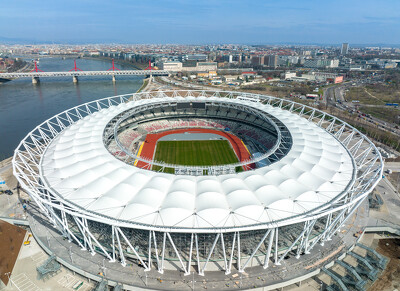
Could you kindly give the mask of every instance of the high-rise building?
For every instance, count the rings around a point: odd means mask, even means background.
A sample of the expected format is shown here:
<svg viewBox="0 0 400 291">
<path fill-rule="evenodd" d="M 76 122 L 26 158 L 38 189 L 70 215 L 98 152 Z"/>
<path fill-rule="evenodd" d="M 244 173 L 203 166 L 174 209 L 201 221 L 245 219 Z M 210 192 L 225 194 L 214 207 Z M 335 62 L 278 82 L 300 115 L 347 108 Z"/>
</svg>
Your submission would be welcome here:
<svg viewBox="0 0 400 291">
<path fill-rule="evenodd" d="M 348 54 L 349 44 L 347 43 L 342 43 L 341 50 L 341 55 L 345 55 Z"/>
<path fill-rule="evenodd" d="M 264 56 L 252 56 L 251 59 L 251 63 L 254 65 L 260 65 L 264 64 Z"/>
<path fill-rule="evenodd" d="M 195 54 L 191 55 L 183 55 L 182 57 L 182 61 L 201 61 L 199 62 L 204 61 L 202 62 L 207 61 L 208 61 L 208 56 L 204 54 Z"/>
<path fill-rule="evenodd" d="M 334 68 L 338 67 L 339 63 L 339 60 L 337 59 L 325 59 L 318 58 L 314 59 L 309 59 L 305 60 L 304 65 L 304 67 L 313 68 Z"/>
<path fill-rule="evenodd" d="M 269 55 L 265 57 L 265 62 L 263 63 L 269 67 L 276 68 L 278 65 L 278 55 Z"/>
</svg>

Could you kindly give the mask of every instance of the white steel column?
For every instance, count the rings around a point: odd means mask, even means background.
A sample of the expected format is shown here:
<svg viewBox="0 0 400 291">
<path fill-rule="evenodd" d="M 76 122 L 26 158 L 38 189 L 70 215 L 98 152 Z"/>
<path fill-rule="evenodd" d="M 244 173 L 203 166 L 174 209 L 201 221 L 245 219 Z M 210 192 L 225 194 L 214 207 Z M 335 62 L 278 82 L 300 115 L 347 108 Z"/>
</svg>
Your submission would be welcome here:
<svg viewBox="0 0 400 291">
<path fill-rule="evenodd" d="M 117 237 L 118 247 L 120 255 L 121 263 L 124 268 L 126 266 L 126 262 L 125 258 L 121 244 L 118 232 L 119 231 L 115 231 L 116 237 Z M 118 230 L 118 228 L 116 229 Z"/>
<path fill-rule="evenodd" d="M 67 221 L 65 212 L 61 210 L 61 216 L 64 228 L 66 228 L 62 231 L 64 232 L 64 236 L 68 237 L 68 241 L 71 242 L 71 237 L 68 231 L 69 229 L 68 225 L 68 221 Z"/>
<path fill-rule="evenodd" d="M 267 268 L 269 264 L 269 260 L 271 252 L 272 246 L 274 239 L 275 229 L 272 229 L 271 233 L 270 233 L 268 246 L 267 253 L 266 252 L 263 268 L 265 269 Z"/>
<path fill-rule="evenodd" d="M 62 227 L 64 227 L 61 220 L 54 214 L 55 215 L 51 215 L 54 211 L 50 206 L 48 210 L 48 215 L 53 216 L 57 223 L 58 222 L 61 226 Z M 71 231 L 71 230 L 68 229 L 70 228 L 66 228 L 66 229 L 73 239 L 77 242 L 79 246 L 81 246 L 82 249 L 86 249 L 79 240 Z M 46 207 L 48 207 L 47 205 Z"/>
<path fill-rule="evenodd" d="M 178 258 L 180 262 L 185 273 L 187 272 L 185 265 L 183 262 L 179 253 L 170 235 L 171 234 L 167 232 L 167 235 L 174 250 L 177 255 Z"/>
<path fill-rule="evenodd" d="M 152 231 L 150 230 L 147 232 L 149 233 L 148 248 L 148 268 L 151 270 L 152 261 L 151 256 L 151 247 L 152 241 L 151 243 L 152 239 L 151 241 L 152 235 Z"/>
<path fill-rule="evenodd" d="M 110 253 L 106 252 L 102 245 L 98 242 L 98 241 L 92 234 L 87 226 L 86 227 L 82 225 L 86 232 L 89 236 L 89 238 L 93 239 L 93 240 L 98 246 L 102 251 L 105 256 L 110 260 L 112 260 L 112 257 L 108 254 Z M 93 251 L 92 255 L 96 254 L 95 253 L 93 246 L 92 247 Z M 79 218 L 78 221 L 79 223 Z M 87 225 L 87 222 L 86 223 Z"/>
<path fill-rule="evenodd" d="M 163 273 L 164 265 L 165 252 L 166 242 L 166 232 L 164 232 L 163 235 L 163 240 L 162 251 L 161 266 L 161 271 L 159 268 L 159 272 L 162 273 Z"/>
<path fill-rule="evenodd" d="M 280 263 L 278 261 L 278 240 L 279 234 L 278 229 L 279 231 L 278 226 L 275 230 L 275 236 L 276 234 L 275 241 L 275 254 L 274 252 L 275 260 L 275 265 L 280 265 Z"/>
<path fill-rule="evenodd" d="M 238 255 L 237 262 L 237 268 L 239 272 L 243 272 L 243 270 L 241 268 L 241 254 L 240 237 L 240 232 L 237 232 L 238 248 L 238 252 L 237 250 Z"/>
<path fill-rule="evenodd" d="M 191 237 L 190 247 L 189 254 L 189 259 L 187 269 L 185 274 L 184 274 L 185 276 L 190 274 L 191 264 L 192 257 L 193 245 L 194 234 L 192 232 Z"/>
<path fill-rule="evenodd" d="M 267 231 L 262 238 L 255 249 L 253 251 L 249 258 L 247 260 L 244 265 L 241 269 L 244 270 L 248 264 L 253 258 L 256 253 L 271 231 L 271 229 L 268 229 Z"/>
<path fill-rule="evenodd" d="M 112 226 L 112 252 L 113 250 L 112 260 L 109 262 L 115 262 L 116 259 L 114 258 L 116 257 L 115 254 L 115 228 L 113 224 Z"/>
<path fill-rule="evenodd" d="M 204 263 L 203 267 L 200 271 L 200 275 L 204 276 L 204 272 L 213 252 L 217 242 L 220 236 L 220 233 L 218 233 L 215 238 L 211 249 L 209 253 L 205 263 Z"/>
<path fill-rule="evenodd" d="M 344 213 L 343 215 L 340 222 L 336 227 L 337 228 L 333 227 L 332 228 L 328 234 L 329 239 L 345 222 L 353 215 L 353 214 L 363 202 L 365 198 L 360 200 L 353 206 L 354 207 L 349 207 L 344 210 L 348 211 L 351 208 L 351 209 L 344 217 Z"/>
<path fill-rule="evenodd" d="M 296 239 L 287 249 L 280 257 L 277 264 L 281 264 L 280 263 L 289 252 L 290 251 L 291 251 L 300 239 L 304 239 L 304 236 L 308 229 L 306 225 L 305 226 L 302 232 Z M 298 246 L 298 249 L 301 249 L 301 242 Z M 304 223 L 307 224 L 308 224 L 308 222 Z"/>
<path fill-rule="evenodd" d="M 340 214 L 336 217 L 324 231 L 322 234 L 320 234 L 310 247 L 311 250 L 317 242 L 322 239 L 325 240 L 330 240 L 330 237 L 329 239 L 328 235 L 330 231 L 339 220 L 341 216 L 345 213 L 347 209 L 346 208 L 342 210 L 341 210 Z"/>
<path fill-rule="evenodd" d="M 223 234 L 222 232 L 220 237 L 221 239 L 222 249 L 224 261 L 225 273 L 227 272 L 228 266 L 225 249 L 225 246 Z"/>
<path fill-rule="evenodd" d="M 146 271 L 150 270 L 149 268 L 142 259 L 130 242 L 120 228 L 119 227 L 115 229 L 121 234 L 121 235 L 125 241 L 132 250 L 143 266 L 144 266 L 145 270 Z M 116 237 L 119 238 L 119 236 Z M 122 252 L 122 249 L 121 250 Z"/>
<path fill-rule="evenodd" d="M 237 232 L 235 232 L 234 235 L 233 239 L 231 252 L 229 262 L 228 267 L 225 273 L 227 275 L 231 273 L 231 269 L 232 265 L 234 252 L 236 240 Z"/>
<path fill-rule="evenodd" d="M 329 213 L 326 219 L 327 219 L 325 225 L 325 229 L 327 229 L 331 222 L 332 218 L 332 213 Z M 323 232 L 324 235 L 321 240 L 321 246 L 324 246 L 325 238 L 325 233 Z"/>
<path fill-rule="evenodd" d="M 82 218 L 82 223 L 83 223 L 82 227 L 84 228 L 85 232 L 89 234 L 89 229 L 88 227 L 87 220 L 86 218 Z M 92 251 L 92 255 L 95 255 L 95 253 L 93 245 L 91 240 L 91 236 L 89 235 L 88 234 L 87 240 L 88 238 L 89 247 L 90 247 Z"/>
<path fill-rule="evenodd" d="M 158 251 L 156 239 L 155 231 L 152 231 L 153 235 L 154 244 L 155 252 L 156 259 L 158 271 L 159 271 L 162 275 L 163 271 L 160 267 L 160 264 Z"/>
<path fill-rule="evenodd" d="M 86 237 L 85 231 L 82 226 L 80 222 L 78 217 L 73 217 L 74 220 L 83 237 L 84 242 L 84 246 L 83 246 L 82 250 L 87 250 L 88 245 L 89 247 L 90 249 L 90 246 L 88 242 L 87 235 Z"/>
<path fill-rule="evenodd" d="M 316 222 L 317 222 L 317 219 L 315 219 L 312 223 L 311 227 L 309 228 L 307 233 L 306 236 L 304 246 L 303 244 L 304 252 L 305 254 L 309 254 L 310 253 L 309 250 L 309 238 L 311 234 Z"/>
<path fill-rule="evenodd" d="M 195 237 L 196 254 L 197 264 L 198 273 L 199 275 L 201 270 L 200 261 L 200 256 L 198 244 L 198 236 L 196 232 Z"/>
</svg>

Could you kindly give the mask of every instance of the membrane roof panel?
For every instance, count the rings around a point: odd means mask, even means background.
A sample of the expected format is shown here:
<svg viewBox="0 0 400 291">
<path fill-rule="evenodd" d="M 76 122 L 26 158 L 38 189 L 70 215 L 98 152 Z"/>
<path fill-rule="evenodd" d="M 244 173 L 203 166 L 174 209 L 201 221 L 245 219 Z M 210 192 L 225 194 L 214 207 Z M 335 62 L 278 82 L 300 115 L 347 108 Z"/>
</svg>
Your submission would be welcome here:
<svg viewBox="0 0 400 291">
<path fill-rule="evenodd" d="M 144 223 L 149 225 L 182 228 L 211 227 L 239 227 L 256 224 L 272 222 L 277 219 L 285 219 L 310 211 L 327 203 L 345 190 L 352 178 L 353 165 L 351 157 L 341 143 L 323 129 L 299 116 L 279 108 L 251 102 L 247 104 L 272 115 L 281 121 L 291 133 L 293 140 L 293 147 L 284 158 L 268 166 L 235 174 L 216 176 L 194 176 L 176 175 L 145 170 L 127 164 L 115 158 L 104 146 L 102 137 L 104 129 L 110 120 L 117 114 L 141 104 L 155 103 L 167 100 L 180 102 L 186 99 L 166 97 L 134 101 L 105 109 L 84 118 L 64 130 L 51 142 L 42 158 L 41 165 L 42 174 L 46 183 L 60 197 L 80 208 L 116 219 L 137 223 Z M 243 104 L 243 100 L 228 99 L 229 101 Z M 215 98 L 215 101 L 224 102 L 224 98 Z"/>
</svg>

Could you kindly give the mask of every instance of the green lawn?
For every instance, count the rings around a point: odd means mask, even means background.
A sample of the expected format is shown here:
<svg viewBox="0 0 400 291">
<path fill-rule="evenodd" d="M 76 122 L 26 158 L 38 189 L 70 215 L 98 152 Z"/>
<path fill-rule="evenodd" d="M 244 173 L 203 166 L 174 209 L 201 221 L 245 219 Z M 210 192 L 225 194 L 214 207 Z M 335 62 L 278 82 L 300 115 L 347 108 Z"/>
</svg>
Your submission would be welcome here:
<svg viewBox="0 0 400 291">
<path fill-rule="evenodd" d="M 202 140 L 200 141 L 160 141 L 157 143 L 156 150 L 154 157 L 155 161 L 162 161 L 166 163 L 191 166 L 205 166 L 229 164 L 238 162 L 238 159 L 234 151 L 227 140 Z M 153 166 L 153 170 L 156 170 Z"/>
</svg>

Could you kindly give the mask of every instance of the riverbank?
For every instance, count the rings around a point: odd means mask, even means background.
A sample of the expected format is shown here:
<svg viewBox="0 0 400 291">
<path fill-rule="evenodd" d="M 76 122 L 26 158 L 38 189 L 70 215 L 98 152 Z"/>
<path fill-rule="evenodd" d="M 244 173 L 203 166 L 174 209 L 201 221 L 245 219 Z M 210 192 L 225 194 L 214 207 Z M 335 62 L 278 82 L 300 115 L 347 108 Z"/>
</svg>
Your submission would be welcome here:
<svg viewBox="0 0 400 291">
<path fill-rule="evenodd" d="M 143 83 L 142 86 L 135 92 L 138 93 L 143 91 L 147 91 L 148 86 L 151 84 L 151 83 L 148 77 L 143 79 Z M 13 156 L 6 158 L 2 160 L 0 160 L 0 172 L 1 174 L 1 169 L 10 165 L 12 160 Z"/>
<path fill-rule="evenodd" d="M 23 67 L 15 71 L 11 71 L 8 73 L 12 73 L 16 72 L 18 73 L 23 72 L 21 73 L 29 72 L 34 69 L 34 64 L 30 62 L 24 61 L 24 63 L 25 63 Z M 6 79 L 0 78 L 0 85 L 7 82 L 14 80 L 16 78 Z"/>
<path fill-rule="evenodd" d="M 73 83 L 72 78 L 60 77 L 51 77 L 43 78 L 39 84 L 32 84 L 31 78 L 19 78 L 9 82 L 0 85 L 0 98 L 1 102 L 0 111 L 0 124 L 5 126 L 0 126 L 0 136 L 4 137 L 0 144 L 0 161 L 4 158 L 12 155 L 14 150 L 22 139 L 37 125 L 58 113 L 81 104 L 108 97 L 133 93 L 143 86 L 143 76 L 122 76 L 118 77 L 116 82 L 113 83 L 110 76 L 91 76 L 79 78 L 79 83 Z M 74 63 L 72 59 L 63 60 L 61 57 L 54 58 L 45 57 L 40 59 L 40 69 L 49 72 L 58 72 L 70 70 Z M 79 59 L 77 65 L 86 70 L 97 71 L 107 71 L 111 66 L 111 60 L 93 59 Z M 119 69 L 130 70 L 132 66 L 123 65 L 118 65 Z"/>
<path fill-rule="evenodd" d="M 126 65 L 138 70 L 142 70 L 148 66 L 145 66 L 145 65 L 142 67 L 136 65 L 131 62 L 124 60 L 118 59 L 114 59 L 114 63 L 117 64 L 119 64 Z M 108 61 L 112 61 L 112 58 L 106 57 L 91 57 L 85 56 L 80 58 L 84 59 L 97 60 Z"/>
<path fill-rule="evenodd" d="M 84 59 L 91 60 L 108 61 L 112 62 L 112 58 L 99 56 L 99 57 L 84 56 L 78 55 L 19 55 L 18 57 L 22 58 L 43 59 L 53 58 L 70 59 Z M 114 59 L 115 64 L 119 64 L 129 66 L 133 68 L 133 69 L 142 70 L 147 67 L 147 63 L 142 66 L 140 66 L 136 65 L 131 62 L 124 60 L 118 59 Z M 32 63 L 27 62 L 28 64 L 32 64 L 31 69 L 34 67 Z"/>
<path fill-rule="evenodd" d="M 143 91 L 147 91 L 146 90 L 149 84 L 150 83 L 149 78 L 145 78 L 144 80 L 143 78 L 143 84 L 136 93 L 139 93 Z"/>
</svg>

